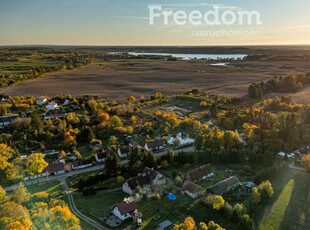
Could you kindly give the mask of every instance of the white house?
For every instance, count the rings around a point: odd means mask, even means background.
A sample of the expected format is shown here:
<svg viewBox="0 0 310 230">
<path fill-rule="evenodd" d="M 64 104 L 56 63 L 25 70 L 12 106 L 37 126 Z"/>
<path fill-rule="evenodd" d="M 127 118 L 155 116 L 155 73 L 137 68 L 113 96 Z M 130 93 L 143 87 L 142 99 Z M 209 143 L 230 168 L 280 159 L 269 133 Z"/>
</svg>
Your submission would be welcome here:
<svg viewBox="0 0 310 230">
<path fill-rule="evenodd" d="M 137 206 L 135 202 L 125 202 L 125 201 L 123 202 L 118 204 L 113 208 L 112 213 L 117 217 L 123 221 L 134 216 L 134 212 L 137 212 Z"/>
<path fill-rule="evenodd" d="M 96 154 L 95 157 L 96 161 L 99 163 L 100 163 L 104 162 L 107 156 L 107 154 L 113 154 L 113 150 L 109 148 L 107 148 L 107 149 L 101 152 Z"/>
<path fill-rule="evenodd" d="M 214 175 L 212 168 L 210 164 L 205 164 L 207 165 L 203 165 L 198 168 L 194 169 L 191 171 L 187 173 L 187 180 L 191 181 L 196 182 L 209 178 L 213 177 Z"/>
<path fill-rule="evenodd" d="M 234 176 L 233 176 L 219 182 L 211 187 L 207 189 L 207 191 L 215 195 L 221 195 L 229 191 L 233 190 L 237 187 L 242 185 L 238 177 Z"/>
<path fill-rule="evenodd" d="M 193 198 L 197 198 L 199 196 L 203 194 L 203 188 L 196 184 L 192 182 L 187 180 L 188 181 L 185 181 L 182 187 L 186 194 Z"/>
<path fill-rule="evenodd" d="M 162 140 L 157 140 L 153 141 L 145 143 L 145 150 L 150 151 L 158 151 L 164 149 L 165 145 L 164 141 Z"/>
<path fill-rule="evenodd" d="M 58 108 L 58 104 L 55 102 L 50 102 L 47 106 L 46 104 L 46 109 L 51 110 L 56 110 Z"/>
<path fill-rule="evenodd" d="M 139 148 L 137 149 L 142 149 L 142 148 L 136 141 L 132 140 L 131 142 L 130 140 L 129 147 L 131 147 L 132 149 Z"/>
<path fill-rule="evenodd" d="M 37 106 L 38 105 L 42 105 L 47 102 L 47 98 L 43 96 L 39 97 L 36 101 Z"/>
<path fill-rule="evenodd" d="M 58 163 L 49 163 L 47 167 L 42 171 L 43 172 L 37 175 L 39 176 L 35 175 L 34 175 L 26 177 L 26 180 L 33 179 L 38 178 L 36 177 L 41 177 L 49 175 L 55 175 L 64 174 L 65 172 L 65 164 L 62 162 Z"/>
<path fill-rule="evenodd" d="M 92 166 L 92 162 L 88 160 L 83 160 L 85 161 L 77 161 L 72 163 L 72 168 L 73 170 L 77 170 L 85 168 L 90 167 Z"/>
<path fill-rule="evenodd" d="M 150 187 L 155 186 L 161 185 L 166 183 L 166 178 L 160 173 L 152 169 L 146 167 L 141 174 L 133 178 L 128 179 L 123 185 L 122 188 L 124 193 L 131 195 L 135 194 L 135 190 L 138 185 L 142 188 L 144 194 Z"/>
<path fill-rule="evenodd" d="M 121 158 L 125 158 L 130 155 L 130 154 L 132 151 L 132 147 L 128 146 L 124 146 L 126 147 L 118 148 L 118 151 L 117 152 L 119 157 Z"/>
</svg>

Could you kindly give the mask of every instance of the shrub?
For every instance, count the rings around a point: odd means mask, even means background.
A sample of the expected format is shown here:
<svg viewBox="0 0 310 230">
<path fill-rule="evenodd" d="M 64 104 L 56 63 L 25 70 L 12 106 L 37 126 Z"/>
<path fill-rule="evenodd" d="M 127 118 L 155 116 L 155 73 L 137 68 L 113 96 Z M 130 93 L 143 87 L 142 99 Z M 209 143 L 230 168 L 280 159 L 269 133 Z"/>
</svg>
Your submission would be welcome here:
<svg viewBox="0 0 310 230">
<path fill-rule="evenodd" d="M 273 188 L 269 180 L 268 180 L 264 182 L 262 182 L 258 187 L 258 191 L 262 194 L 260 195 L 264 198 L 272 198 L 272 197 L 274 193 Z"/>
<path fill-rule="evenodd" d="M 123 176 L 118 176 L 116 177 L 116 181 L 118 184 L 122 184 L 125 180 Z"/>
</svg>

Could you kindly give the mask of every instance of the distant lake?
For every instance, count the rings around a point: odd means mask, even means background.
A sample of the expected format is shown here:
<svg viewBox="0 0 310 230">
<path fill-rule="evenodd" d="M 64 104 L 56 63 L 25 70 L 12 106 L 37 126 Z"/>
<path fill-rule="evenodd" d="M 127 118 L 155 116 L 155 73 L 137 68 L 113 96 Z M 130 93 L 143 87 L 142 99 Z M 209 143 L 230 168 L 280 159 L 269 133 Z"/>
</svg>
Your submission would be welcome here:
<svg viewBox="0 0 310 230">
<path fill-rule="evenodd" d="M 221 59 L 239 59 L 237 58 L 243 59 L 249 55 L 241 54 L 182 54 L 164 53 L 142 53 L 132 52 L 128 52 L 128 54 L 135 55 L 148 55 L 167 56 L 171 56 L 184 59 L 184 60 L 197 59 L 210 59 L 214 60 Z"/>
<path fill-rule="evenodd" d="M 231 63 L 214 63 L 216 64 L 211 64 L 211 66 L 227 66 Z"/>
</svg>

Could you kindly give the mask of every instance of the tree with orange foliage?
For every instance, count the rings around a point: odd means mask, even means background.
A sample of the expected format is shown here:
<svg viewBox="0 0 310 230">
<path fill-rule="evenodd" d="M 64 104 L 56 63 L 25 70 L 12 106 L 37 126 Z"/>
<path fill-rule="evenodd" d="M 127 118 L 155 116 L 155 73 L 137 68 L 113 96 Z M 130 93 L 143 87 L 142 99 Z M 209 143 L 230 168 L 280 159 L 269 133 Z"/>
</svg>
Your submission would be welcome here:
<svg viewBox="0 0 310 230">
<path fill-rule="evenodd" d="M 137 117 L 133 116 L 132 115 L 131 120 L 133 123 L 134 124 L 136 124 L 136 118 Z"/>
<path fill-rule="evenodd" d="M 163 114 L 159 111 L 157 111 L 156 114 L 156 116 L 161 116 Z"/>
<path fill-rule="evenodd" d="M 28 219 L 24 219 L 20 222 L 21 221 L 16 221 L 8 224 L 6 225 L 5 230 L 30 230 L 34 229 L 32 227 L 32 222 Z"/>
<path fill-rule="evenodd" d="M 196 224 L 192 217 L 187 217 L 184 222 L 185 225 L 187 230 L 191 230 L 195 229 Z"/>
<path fill-rule="evenodd" d="M 201 101 L 200 104 L 201 107 L 206 107 L 207 106 L 207 102 L 205 101 Z"/>
<path fill-rule="evenodd" d="M 103 111 L 98 111 L 97 116 L 97 121 L 101 123 L 102 122 L 104 121 L 108 121 L 109 119 L 109 114 Z"/>
<path fill-rule="evenodd" d="M 132 103 L 136 101 L 134 100 L 136 100 L 134 96 L 130 96 L 130 98 L 128 98 L 128 101 Z"/>
<path fill-rule="evenodd" d="M 161 99 L 162 98 L 162 94 L 160 92 L 156 92 L 155 97 L 157 99 Z"/>
<path fill-rule="evenodd" d="M 310 170 L 310 154 L 308 154 L 304 156 L 303 155 L 301 163 L 303 167 L 307 169 L 309 172 Z"/>
</svg>

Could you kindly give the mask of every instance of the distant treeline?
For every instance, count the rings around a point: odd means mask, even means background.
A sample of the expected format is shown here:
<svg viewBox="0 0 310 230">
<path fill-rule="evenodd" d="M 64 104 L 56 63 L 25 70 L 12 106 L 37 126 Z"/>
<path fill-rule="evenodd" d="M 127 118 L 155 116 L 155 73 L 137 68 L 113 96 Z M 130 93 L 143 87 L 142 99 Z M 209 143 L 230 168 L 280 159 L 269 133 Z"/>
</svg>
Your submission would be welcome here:
<svg viewBox="0 0 310 230">
<path fill-rule="evenodd" d="M 245 56 L 245 60 L 252 61 L 310 61 L 310 55 L 250 55 L 246 57 Z"/>
<path fill-rule="evenodd" d="M 310 84 L 310 73 L 306 74 L 306 75 L 302 74 L 295 76 L 274 77 L 274 78 L 267 81 L 263 81 L 258 83 L 253 83 L 249 86 L 248 91 L 250 97 L 257 98 L 261 98 L 263 94 L 272 93 L 272 92 L 281 93 L 290 93 L 298 91 L 298 90 L 303 88 L 305 85 Z"/>
</svg>

